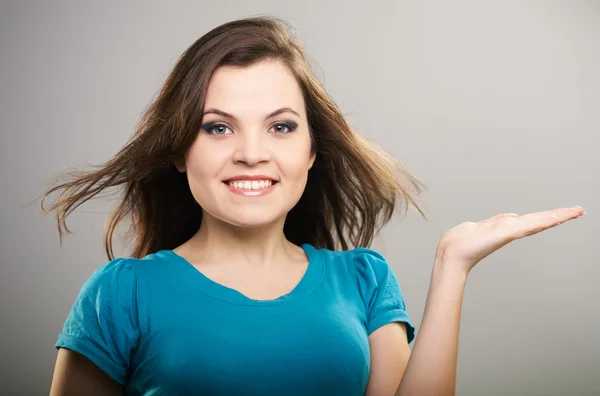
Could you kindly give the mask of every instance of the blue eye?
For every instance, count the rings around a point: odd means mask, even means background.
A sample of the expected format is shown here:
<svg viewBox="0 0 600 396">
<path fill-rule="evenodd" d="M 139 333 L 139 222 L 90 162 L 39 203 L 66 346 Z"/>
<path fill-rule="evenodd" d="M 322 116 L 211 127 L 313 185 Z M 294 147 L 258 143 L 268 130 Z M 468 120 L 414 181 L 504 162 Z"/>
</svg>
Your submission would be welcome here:
<svg viewBox="0 0 600 396">
<path fill-rule="evenodd" d="M 289 123 L 287 122 L 285 123 L 278 123 L 273 126 L 274 132 L 278 134 L 286 134 L 292 132 L 297 129 L 297 124 L 293 123 Z"/>
<path fill-rule="evenodd" d="M 202 126 L 203 131 L 204 130 L 210 134 L 217 135 L 223 135 L 228 134 L 227 131 L 228 131 L 228 127 L 222 124 L 210 123 Z"/>
</svg>

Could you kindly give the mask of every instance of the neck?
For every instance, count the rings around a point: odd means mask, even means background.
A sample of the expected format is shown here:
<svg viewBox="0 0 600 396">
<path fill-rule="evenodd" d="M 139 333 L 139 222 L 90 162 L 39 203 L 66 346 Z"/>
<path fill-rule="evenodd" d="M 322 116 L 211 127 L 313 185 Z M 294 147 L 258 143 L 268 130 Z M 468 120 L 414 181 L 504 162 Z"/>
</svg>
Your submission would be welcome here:
<svg viewBox="0 0 600 396">
<path fill-rule="evenodd" d="M 224 222 L 204 212 L 202 223 L 196 234 L 186 243 L 189 257 L 193 260 L 202 263 L 228 263 L 232 265 L 259 268 L 269 268 L 275 266 L 283 260 L 288 261 L 298 256 L 299 251 L 297 247 L 287 240 L 283 232 L 284 218 L 273 223 L 259 227 L 245 227 L 232 225 Z"/>
</svg>

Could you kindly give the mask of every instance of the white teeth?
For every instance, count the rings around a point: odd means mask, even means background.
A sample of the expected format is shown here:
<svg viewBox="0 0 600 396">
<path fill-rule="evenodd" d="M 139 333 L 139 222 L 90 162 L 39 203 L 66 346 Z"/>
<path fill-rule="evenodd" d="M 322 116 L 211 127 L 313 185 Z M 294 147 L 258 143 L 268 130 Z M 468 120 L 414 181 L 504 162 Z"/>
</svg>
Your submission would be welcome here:
<svg viewBox="0 0 600 396">
<path fill-rule="evenodd" d="M 228 184 L 235 188 L 251 190 L 256 190 L 269 187 L 274 183 L 270 180 L 254 180 L 252 181 L 229 181 Z"/>
</svg>

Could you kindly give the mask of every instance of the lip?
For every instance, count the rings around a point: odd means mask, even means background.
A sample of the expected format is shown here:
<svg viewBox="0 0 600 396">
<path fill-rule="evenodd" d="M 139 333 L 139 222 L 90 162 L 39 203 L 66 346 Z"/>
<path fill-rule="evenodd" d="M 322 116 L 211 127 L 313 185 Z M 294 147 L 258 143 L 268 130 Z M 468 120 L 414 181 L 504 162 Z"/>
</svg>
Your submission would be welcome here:
<svg viewBox="0 0 600 396">
<path fill-rule="evenodd" d="M 248 181 L 257 180 L 262 180 L 279 181 L 273 178 L 265 175 L 239 175 L 224 180 L 224 182 L 236 181 L 241 180 L 250 180 Z"/>
<path fill-rule="evenodd" d="M 256 190 L 252 190 L 239 188 L 234 187 L 230 185 L 225 181 L 223 183 L 228 190 L 233 193 L 239 195 L 247 197 L 261 197 L 270 194 L 276 187 L 279 183 L 275 182 L 269 187 L 264 188 Z M 257 179 L 229 179 L 232 180 L 274 180 L 269 178 L 265 178 L 262 176 Z"/>
</svg>

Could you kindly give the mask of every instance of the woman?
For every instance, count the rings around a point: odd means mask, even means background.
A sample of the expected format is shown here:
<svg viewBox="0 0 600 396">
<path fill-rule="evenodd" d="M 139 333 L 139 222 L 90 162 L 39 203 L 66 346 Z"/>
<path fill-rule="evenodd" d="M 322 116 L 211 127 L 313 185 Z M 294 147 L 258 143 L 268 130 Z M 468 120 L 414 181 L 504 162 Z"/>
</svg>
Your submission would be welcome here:
<svg viewBox="0 0 600 396">
<path fill-rule="evenodd" d="M 60 237 L 69 212 L 108 187 L 123 186 L 124 195 L 111 218 L 104 242 L 110 261 L 95 272 L 83 286 L 57 341 L 58 354 L 51 395 L 192 395 L 454 395 L 460 311 L 467 274 L 476 263 L 511 240 L 536 233 L 583 214 L 578 206 L 530 215 L 502 214 L 478 223 L 466 222 L 445 233 L 437 248 L 424 318 L 411 355 L 409 345 L 415 334 L 396 277 L 381 254 L 367 248 L 376 232 L 391 218 L 399 202 L 414 206 L 421 184 L 383 151 L 359 137 L 348 125 L 339 110 L 310 71 L 302 49 L 280 21 L 268 18 L 250 18 L 221 25 L 200 38 L 182 55 L 157 98 L 144 115 L 132 140 L 105 166 L 48 191 L 64 190 L 56 206 Z M 114 258 L 111 238 L 119 221 L 130 217 L 136 244 L 131 258 Z"/>
</svg>

